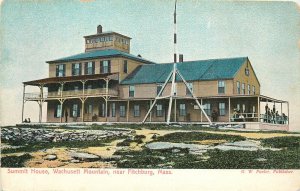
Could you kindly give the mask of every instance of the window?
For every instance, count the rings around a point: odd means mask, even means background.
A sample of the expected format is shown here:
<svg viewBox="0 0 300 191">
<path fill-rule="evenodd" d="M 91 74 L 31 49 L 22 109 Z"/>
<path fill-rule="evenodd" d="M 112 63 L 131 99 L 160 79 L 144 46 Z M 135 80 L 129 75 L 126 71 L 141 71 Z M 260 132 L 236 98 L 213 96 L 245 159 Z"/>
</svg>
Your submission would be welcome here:
<svg viewBox="0 0 300 191">
<path fill-rule="evenodd" d="M 237 94 L 238 94 L 242 93 L 240 91 L 240 83 L 241 82 L 237 81 Z"/>
<path fill-rule="evenodd" d="M 109 41 L 113 41 L 113 37 L 111 36 L 109 36 Z"/>
<path fill-rule="evenodd" d="M 135 93 L 135 87 L 133 86 L 129 86 L 129 97 L 134 97 Z"/>
<path fill-rule="evenodd" d="M 73 104 L 72 110 L 71 115 L 72 113 L 72 117 L 79 117 L 80 115 L 80 111 L 78 105 L 79 104 Z"/>
<path fill-rule="evenodd" d="M 59 105 L 57 105 L 54 115 L 54 117 L 59 118 L 62 116 L 62 111 L 60 103 Z"/>
<path fill-rule="evenodd" d="M 249 68 L 245 68 L 245 75 L 247 76 L 251 75 L 250 74 Z"/>
<path fill-rule="evenodd" d="M 157 104 L 156 107 L 156 116 L 158 117 L 162 117 L 163 115 L 162 104 Z"/>
<path fill-rule="evenodd" d="M 111 113 L 112 117 L 116 117 L 116 107 L 115 103 L 112 103 L 111 106 Z"/>
<path fill-rule="evenodd" d="M 88 84 L 86 87 L 88 87 L 85 89 L 90 90 L 92 89 L 92 84 Z"/>
<path fill-rule="evenodd" d="M 134 114 L 133 112 L 134 116 L 135 117 L 139 117 L 140 115 L 140 109 L 139 105 L 134 105 Z"/>
<path fill-rule="evenodd" d="M 93 109 L 92 104 L 88 104 L 87 107 L 88 105 L 86 112 L 88 114 L 92 114 Z"/>
<path fill-rule="evenodd" d="M 65 75 L 65 64 L 58 64 L 60 65 L 56 65 L 56 77 L 64 77 Z"/>
<path fill-rule="evenodd" d="M 123 72 L 126 73 L 128 72 L 128 67 L 127 60 L 124 60 L 123 65 Z"/>
<path fill-rule="evenodd" d="M 95 70 L 95 62 L 86 62 L 85 65 L 85 74 L 88 75 L 94 74 Z"/>
<path fill-rule="evenodd" d="M 155 95 L 158 95 L 162 88 L 163 84 L 157 84 L 157 94 Z"/>
<path fill-rule="evenodd" d="M 245 85 L 246 84 L 242 83 L 242 93 L 244 96 L 245 92 Z"/>
<path fill-rule="evenodd" d="M 76 93 L 79 89 L 79 86 L 74 86 L 74 90 Z"/>
<path fill-rule="evenodd" d="M 205 112 L 207 115 L 211 115 L 211 107 L 210 103 L 207 103 L 203 105 L 203 108 Z"/>
<path fill-rule="evenodd" d="M 72 76 L 76 76 L 81 75 L 81 63 L 73 63 L 72 66 Z"/>
<path fill-rule="evenodd" d="M 120 117 L 125 117 L 126 116 L 125 107 L 124 105 L 120 105 Z"/>
<path fill-rule="evenodd" d="M 219 103 L 219 114 L 220 116 L 224 116 L 225 114 L 225 103 Z"/>
<path fill-rule="evenodd" d="M 186 91 L 186 95 L 193 95 L 189 92 L 188 87 L 190 89 L 193 94 L 193 83 L 191 82 L 192 83 L 187 83 Z"/>
<path fill-rule="evenodd" d="M 256 107 L 254 105 L 252 108 L 252 113 L 255 113 L 256 111 Z"/>
<path fill-rule="evenodd" d="M 105 112 L 106 114 L 105 109 L 105 104 L 103 103 L 101 103 L 99 109 L 99 116 L 101 117 L 105 117 Z"/>
<path fill-rule="evenodd" d="M 179 107 L 180 111 L 179 109 L 179 115 L 181 116 L 185 116 L 186 114 L 186 105 L 184 104 L 180 104 Z"/>
<path fill-rule="evenodd" d="M 248 87 L 248 95 L 252 94 L 251 93 L 251 89 L 249 83 L 247 87 Z"/>
<path fill-rule="evenodd" d="M 252 91 L 254 96 L 256 94 L 255 90 L 255 86 L 252 86 Z"/>
<path fill-rule="evenodd" d="M 223 81 L 218 81 L 218 93 L 220 94 L 224 94 L 225 92 L 225 82 Z"/>
<path fill-rule="evenodd" d="M 111 64 L 110 60 L 103 60 L 105 61 L 101 61 L 100 64 L 100 73 L 110 73 L 111 71 Z"/>
</svg>

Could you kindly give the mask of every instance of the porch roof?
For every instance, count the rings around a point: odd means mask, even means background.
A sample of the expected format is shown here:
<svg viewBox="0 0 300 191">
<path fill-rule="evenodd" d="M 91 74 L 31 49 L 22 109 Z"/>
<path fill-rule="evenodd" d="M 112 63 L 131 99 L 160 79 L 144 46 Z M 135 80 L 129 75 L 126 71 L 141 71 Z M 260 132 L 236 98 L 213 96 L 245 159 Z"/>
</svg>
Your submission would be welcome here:
<svg viewBox="0 0 300 191">
<path fill-rule="evenodd" d="M 73 76 L 57 77 L 45 78 L 31 81 L 23 82 L 24 85 L 40 86 L 46 84 L 61 83 L 70 82 L 81 81 L 90 80 L 107 79 L 114 80 L 118 80 L 118 78 L 117 73 L 108 73 L 104 74 L 99 74 L 87 75 Z"/>
</svg>

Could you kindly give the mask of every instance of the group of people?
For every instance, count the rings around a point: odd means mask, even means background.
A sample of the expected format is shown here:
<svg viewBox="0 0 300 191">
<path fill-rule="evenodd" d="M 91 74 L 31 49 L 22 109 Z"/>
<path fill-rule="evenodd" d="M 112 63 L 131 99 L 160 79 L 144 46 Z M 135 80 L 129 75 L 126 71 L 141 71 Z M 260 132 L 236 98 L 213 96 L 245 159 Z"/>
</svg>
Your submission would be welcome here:
<svg viewBox="0 0 300 191">
<path fill-rule="evenodd" d="M 265 114 L 264 119 L 263 117 L 264 122 L 270 123 L 281 124 L 286 124 L 287 122 L 287 117 L 284 112 L 283 114 L 282 112 L 282 115 L 279 115 L 278 111 L 276 111 L 276 109 L 275 104 L 274 104 L 272 109 L 271 110 L 268 106 L 268 104 L 266 104 L 265 109 Z"/>
<path fill-rule="evenodd" d="M 243 116 L 240 111 L 241 110 L 234 109 L 233 118 L 234 121 L 244 122 L 245 120 L 244 114 Z"/>
</svg>

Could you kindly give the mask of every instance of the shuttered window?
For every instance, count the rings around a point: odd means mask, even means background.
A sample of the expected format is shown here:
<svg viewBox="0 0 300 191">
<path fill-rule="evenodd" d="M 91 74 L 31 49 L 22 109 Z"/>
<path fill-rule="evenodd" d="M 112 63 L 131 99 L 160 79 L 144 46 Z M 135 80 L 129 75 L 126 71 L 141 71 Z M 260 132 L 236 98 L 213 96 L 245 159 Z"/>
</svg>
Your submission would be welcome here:
<svg viewBox="0 0 300 191">
<path fill-rule="evenodd" d="M 101 61 L 100 64 L 100 73 L 111 73 L 111 64 L 110 60 L 103 60 L 105 61 Z"/>
<path fill-rule="evenodd" d="M 81 75 L 81 69 L 82 71 L 81 63 L 73 63 L 72 66 L 72 76 L 76 76 Z"/>
<path fill-rule="evenodd" d="M 120 105 L 120 117 L 125 117 L 126 116 L 125 107 L 124 105 Z"/>
<path fill-rule="evenodd" d="M 66 69 L 65 64 L 58 64 L 60 65 L 56 65 L 56 77 L 64 77 L 65 75 L 65 67 Z"/>
<path fill-rule="evenodd" d="M 95 74 L 95 62 L 85 62 L 85 70 L 84 71 L 86 72 L 83 72 L 87 75 L 90 75 Z"/>
<path fill-rule="evenodd" d="M 138 105 L 134 105 L 134 110 L 133 111 L 134 117 L 139 117 L 140 115 L 140 106 Z"/>
</svg>

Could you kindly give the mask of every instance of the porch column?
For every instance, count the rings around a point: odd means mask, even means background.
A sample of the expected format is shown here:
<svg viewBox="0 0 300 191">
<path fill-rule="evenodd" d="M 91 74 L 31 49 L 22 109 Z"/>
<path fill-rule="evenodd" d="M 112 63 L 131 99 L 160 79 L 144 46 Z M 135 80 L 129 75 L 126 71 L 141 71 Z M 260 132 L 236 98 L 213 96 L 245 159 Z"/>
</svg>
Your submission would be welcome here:
<svg viewBox="0 0 300 191">
<path fill-rule="evenodd" d="M 106 87 L 105 92 L 106 90 L 105 96 L 106 94 L 105 99 L 105 114 L 106 122 L 108 122 L 108 114 L 107 116 L 108 110 L 108 88 L 109 80 L 107 79 L 105 79 L 106 83 Z"/>
<path fill-rule="evenodd" d="M 87 99 L 84 98 L 79 99 L 81 100 L 82 104 L 82 117 L 81 115 L 82 119 L 82 122 L 84 122 L 84 112 L 85 100 Z"/>
<path fill-rule="evenodd" d="M 287 102 L 288 113 L 287 114 L 288 123 L 286 124 L 289 124 L 289 102 Z"/>
<path fill-rule="evenodd" d="M 282 115 L 282 101 L 281 103 L 281 117 Z"/>
<path fill-rule="evenodd" d="M 200 121 L 203 122 L 203 113 L 201 109 L 201 116 Z M 201 106 L 203 106 L 203 99 L 200 99 Z M 200 108 L 199 107 L 199 109 L 200 109 Z"/>
<path fill-rule="evenodd" d="M 106 123 L 108 120 L 108 114 L 107 116 L 108 109 L 108 98 L 106 95 L 105 100 L 105 115 Z"/>
<path fill-rule="evenodd" d="M 60 99 L 62 100 L 59 100 L 61 105 L 61 109 L 60 118 L 60 123 L 62 123 L 63 107 L 63 104 L 64 100 Z"/>
<path fill-rule="evenodd" d="M 38 102 L 39 106 L 39 123 L 43 122 L 42 121 L 42 111 L 43 97 L 43 84 L 41 84 L 40 89 L 40 101 Z"/>
<path fill-rule="evenodd" d="M 106 85 L 106 89 L 105 90 L 107 96 L 108 94 L 108 88 L 109 80 L 107 79 L 105 79 Z"/>
<path fill-rule="evenodd" d="M 231 100 L 229 96 L 228 101 L 228 112 L 229 118 L 229 122 L 231 122 Z"/>
<path fill-rule="evenodd" d="M 60 94 L 61 92 L 61 97 L 63 97 L 63 92 L 64 82 L 62 82 L 61 85 L 61 91 Z"/>
<path fill-rule="evenodd" d="M 39 123 L 41 123 L 42 119 L 42 101 L 38 101 L 39 107 Z"/>
<path fill-rule="evenodd" d="M 260 105 L 260 98 L 258 95 L 257 99 L 258 98 L 257 100 L 258 104 L 257 102 L 258 106 L 257 113 L 258 117 L 257 115 L 258 119 L 258 122 L 260 122 L 260 108 L 261 110 Z"/>
<path fill-rule="evenodd" d="M 127 122 L 129 122 L 129 108 L 130 104 L 129 106 L 129 100 L 127 100 L 127 115 L 126 113 Z"/>
<path fill-rule="evenodd" d="M 27 85 L 23 84 L 23 95 L 22 108 L 22 122 L 21 120 L 22 124 L 24 120 L 24 109 L 25 99 L 24 101 L 25 97 L 25 90 L 26 86 Z"/>
<path fill-rule="evenodd" d="M 149 115 L 149 119 L 151 123 L 152 121 L 152 110 Z M 150 104 L 149 108 L 150 108 L 152 104 L 152 100 L 150 100 Z"/>
<path fill-rule="evenodd" d="M 83 97 L 85 94 L 85 82 L 87 82 L 83 80 L 81 81 L 83 86 L 81 87 L 83 87 L 82 89 L 82 93 Z"/>
<path fill-rule="evenodd" d="M 178 99 L 174 98 L 174 122 L 178 121 L 177 120 L 176 118 L 177 112 L 177 106 L 176 108 L 177 104 L 177 100 Z"/>
</svg>

